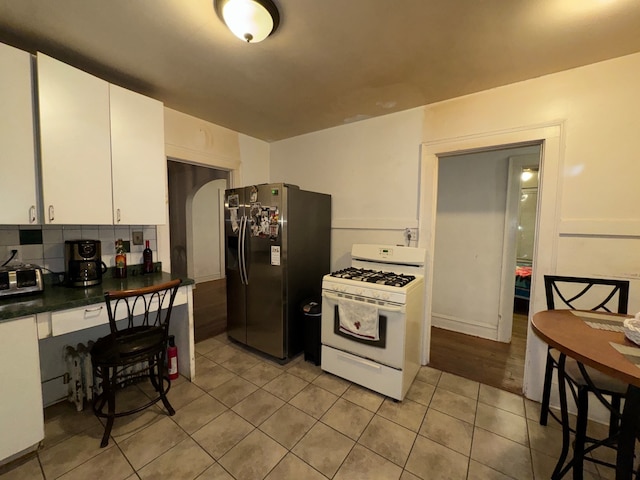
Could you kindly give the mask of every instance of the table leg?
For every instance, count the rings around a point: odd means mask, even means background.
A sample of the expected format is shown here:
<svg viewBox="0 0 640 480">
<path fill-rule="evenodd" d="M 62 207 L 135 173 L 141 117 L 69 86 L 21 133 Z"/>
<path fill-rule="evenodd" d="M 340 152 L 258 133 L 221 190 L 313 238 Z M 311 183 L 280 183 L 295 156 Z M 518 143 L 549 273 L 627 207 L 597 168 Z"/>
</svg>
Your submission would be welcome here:
<svg viewBox="0 0 640 480">
<path fill-rule="evenodd" d="M 616 480 L 631 480 L 633 475 L 633 466 L 635 442 L 636 437 L 640 429 L 640 393 L 640 387 L 630 385 L 627 391 L 620 429 L 620 434 L 617 452 L 616 469 Z"/>
</svg>

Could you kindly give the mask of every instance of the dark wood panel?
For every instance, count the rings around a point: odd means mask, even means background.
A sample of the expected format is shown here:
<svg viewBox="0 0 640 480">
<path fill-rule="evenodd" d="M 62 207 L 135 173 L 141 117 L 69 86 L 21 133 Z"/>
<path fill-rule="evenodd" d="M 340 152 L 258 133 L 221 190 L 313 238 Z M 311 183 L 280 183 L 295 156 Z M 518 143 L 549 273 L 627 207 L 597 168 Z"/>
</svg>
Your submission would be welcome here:
<svg viewBox="0 0 640 480">
<path fill-rule="evenodd" d="M 431 352 L 429 365 L 435 368 L 502 389 L 521 394 L 522 390 L 526 347 L 527 315 L 514 314 L 511 342 L 507 344 L 433 327 L 431 331 Z"/>
<path fill-rule="evenodd" d="M 202 282 L 197 284 L 193 292 L 194 308 L 194 339 L 196 343 L 224 332 L 227 326 L 226 307 L 226 279 L 220 279 L 207 282 Z"/>
</svg>

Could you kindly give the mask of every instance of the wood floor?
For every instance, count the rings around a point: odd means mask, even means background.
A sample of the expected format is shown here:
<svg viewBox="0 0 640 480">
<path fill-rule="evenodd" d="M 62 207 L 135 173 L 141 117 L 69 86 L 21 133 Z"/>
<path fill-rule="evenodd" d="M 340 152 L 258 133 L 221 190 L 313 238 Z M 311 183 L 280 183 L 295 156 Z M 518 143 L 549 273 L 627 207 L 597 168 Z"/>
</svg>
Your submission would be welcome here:
<svg viewBox="0 0 640 480">
<path fill-rule="evenodd" d="M 484 339 L 433 327 L 431 331 L 431 352 L 429 365 L 441 370 L 506 390 L 521 394 L 522 390 L 526 344 L 527 318 L 526 314 L 514 314 L 512 340 L 509 344 Z M 198 283 L 194 291 L 194 320 L 195 330 L 194 335 L 196 343 L 226 331 L 226 279 L 213 281 Z"/>
<path fill-rule="evenodd" d="M 220 279 L 218 280 L 198 283 L 193 291 L 194 309 L 194 339 L 196 343 L 224 332 L 227 326 L 226 311 L 226 279 Z"/>
<path fill-rule="evenodd" d="M 527 322 L 527 315 L 514 314 L 512 340 L 509 344 L 493 341 L 433 327 L 431 331 L 431 352 L 429 366 L 511 392 L 522 394 L 526 344 Z"/>
</svg>

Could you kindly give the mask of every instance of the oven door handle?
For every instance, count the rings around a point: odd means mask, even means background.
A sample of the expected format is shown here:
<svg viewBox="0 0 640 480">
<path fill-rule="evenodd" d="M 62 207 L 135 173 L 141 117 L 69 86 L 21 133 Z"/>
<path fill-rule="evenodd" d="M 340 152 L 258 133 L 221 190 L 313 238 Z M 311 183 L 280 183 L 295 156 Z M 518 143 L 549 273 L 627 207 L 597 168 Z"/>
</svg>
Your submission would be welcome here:
<svg viewBox="0 0 640 480">
<path fill-rule="evenodd" d="M 404 306 L 397 306 L 381 305 L 375 304 L 378 308 L 379 311 L 386 312 L 404 312 L 405 309 Z M 335 302 L 340 301 L 355 302 L 359 302 L 356 300 L 349 299 L 347 298 L 343 298 L 333 294 L 327 292 L 323 292 L 322 295 L 326 298 Z M 366 303 L 365 301 L 361 303 Z"/>
</svg>

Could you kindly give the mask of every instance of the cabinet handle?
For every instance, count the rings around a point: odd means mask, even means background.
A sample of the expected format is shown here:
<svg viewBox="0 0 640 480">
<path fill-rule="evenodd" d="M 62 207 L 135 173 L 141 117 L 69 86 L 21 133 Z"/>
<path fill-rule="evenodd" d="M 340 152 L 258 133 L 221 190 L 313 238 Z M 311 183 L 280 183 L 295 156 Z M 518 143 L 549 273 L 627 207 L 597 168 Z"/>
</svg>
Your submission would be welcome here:
<svg viewBox="0 0 640 480">
<path fill-rule="evenodd" d="M 29 210 L 30 223 L 32 224 L 36 222 L 36 210 L 35 206 L 32 205 Z"/>
<path fill-rule="evenodd" d="M 49 213 L 49 221 L 52 222 L 53 222 L 55 217 L 54 213 L 54 209 L 53 205 L 50 205 L 48 209 Z"/>
<path fill-rule="evenodd" d="M 121 219 L 121 213 L 120 209 L 117 209 L 116 213 L 117 219 L 117 223 L 120 223 Z"/>
</svg>

